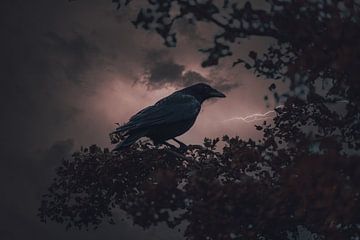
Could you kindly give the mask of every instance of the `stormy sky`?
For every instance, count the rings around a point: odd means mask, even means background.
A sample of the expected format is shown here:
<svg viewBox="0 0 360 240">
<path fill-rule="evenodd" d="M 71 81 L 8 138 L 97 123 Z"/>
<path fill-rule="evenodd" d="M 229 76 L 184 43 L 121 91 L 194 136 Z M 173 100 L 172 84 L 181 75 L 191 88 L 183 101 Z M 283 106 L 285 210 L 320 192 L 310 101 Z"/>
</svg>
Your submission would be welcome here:
<svg viewBox="0 0 360 240">
<path fill-rule="evenodd" d="M 135 16 L 141 0 L 125 9 L 117 10 L 111 1 L 83 0 L 72 2 L 65 0 L 43 0 L 31 1 L 14 0 L 2 2 L 0 19 L 1 33 L 1 106 L 2 112 L 0 142 L 2 166 L 0 171 L 1 197 L 0 202 L 2 214 L 0 225 L 0 239 L 7 239 L 144 239 L 181 239 L 181 235 L 162 226 L 145 231 L 132 225 L 130 220 L 113 226 L 103 226 L 100 230 L 87 232 L 65 231 L 63 226 L 39 223 L 36 213 L 42 196 L 54 175 L 54 168 L 60 164 L 62 158 L 67 157 L 81 146 L 97 144 L 103 147 L 110 147 L 108 135 L 115 127 L 115 122 L 124 123 L 133 114 L 178 89 L 199 82 L 206 82 L 226 93 L 227 98 L 205 103 L 196 123 L 191 130 L 179 138 L 187 143 L 200 143 L 204 137 L 215 137 L 227 134 L 231 136 L 239 135 L 244 138 L 259 137 L 253 125 L 260 122 L 248 122 L 240 119 L 255 113 L 265 113 L 275 106 L 269 101 L 270 108 L 265 107 L 264 96 L 271 93 L 267 90 L 271 82 L 260 78 L 241 67 L 231 67 L 232 59 L 223 59 L 217 67 L 201 68 L 201 62 L 206 56 L 196 50 L 211 45 L 211 37 L 218 29 L 204 24 L 193 26 L 180 22 L 176 26 L 178 33 L 178 44 L 176 48 L 166 48 L 158 35 L 135 28 L 130 22 Z M 235 57 L 246 55 L 250 49 L 262 49 L 272 42 L 268 39 L 250 39 L 242 41 L 235 51 Z"/>
</svg>

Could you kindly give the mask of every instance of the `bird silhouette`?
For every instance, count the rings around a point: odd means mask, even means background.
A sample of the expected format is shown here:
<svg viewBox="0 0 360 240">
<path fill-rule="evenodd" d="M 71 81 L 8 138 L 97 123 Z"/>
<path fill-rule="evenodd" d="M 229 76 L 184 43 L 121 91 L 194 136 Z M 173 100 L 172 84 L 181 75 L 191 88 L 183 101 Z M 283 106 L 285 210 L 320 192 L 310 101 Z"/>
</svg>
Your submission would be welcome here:
<svg viewBox="0 0 360 240">
<path fill-rule="evenodd" d="M 130 146 L 142 137 L 147 137 L 151 139 L 155 145 L 162 144 L 173 146 L 165 141 L 172 139 L 177 142 L 181 147 L 186 147 L 186 145 L 174 137 L 176 137 L 185 133 L 192 127 L 200 111 L 202 103 L 207 99 L 216 97 L 221 98 L 225 97 L 224 94 L 208 85 L 203 83 L 199 83 L 177 91 L 155 103 L 154 105 L 147 107 L 140 111 L 130 118 L 128 122 L 116 128 L 114 132 L 110 133 L 110 139 L 113 144 L 118 143 L 112 151 L 119 151 Z"/>
</svg>

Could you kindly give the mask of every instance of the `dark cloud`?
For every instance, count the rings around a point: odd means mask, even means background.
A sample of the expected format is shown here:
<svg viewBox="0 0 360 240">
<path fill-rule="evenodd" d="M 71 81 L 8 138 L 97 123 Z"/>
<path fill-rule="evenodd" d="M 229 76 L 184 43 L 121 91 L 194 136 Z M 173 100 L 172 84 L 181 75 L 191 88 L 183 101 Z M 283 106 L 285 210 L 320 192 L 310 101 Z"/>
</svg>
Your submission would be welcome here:
<svg viewBox="0 0 360 240">
<path fill-rule="evenodd" d="M 186 87 L 198 83 L 205 83 L 209 84 L 222 91 L 227 92 L 239 86 L 239 83 L 234 83 L 227 80 L 223 78 L 219 78 L 211 79 L 204 76 L 198 72 L 191 70 L 185 70 L 185 66 L 177 63 L 170 59 L 171 60 L 164 60 L 153 62 L 151 67 L 147 69 L 140 82 L 147 85 L 151 89 L 157 89 L 162 88 L 166 86 L 173 86 L 177 88 Z"/>
<path fill-rule="evenodd" d="M 169 54 L 169 52 L 163 50 L 157 51 L 152 50 L 148 52 L 145 58 L 145 73 L 141 77 L 138 82 L 145 84 L 151 89 L 159 89 L 168 86 L 172 86 L 178 88 L 186 87 L 198 83 L 206 83 L 212 85 L 222 91 L 227 92 L 234 88 L 238 87 L 239 83 L 235 82 L 230 82 L 229 80 L 220 77 L 216 75 L 213 69 L 210 73 L 215 76 L 215 78 L 207 77 L 196 71 L 190 69 L 188 70 L 185 65 L 181 64 L 175 62 Z"/>
<path fill-rule="evenodd" d="M 190 71 L 185 72 L 182 76 L 182 86 L 189 86 L 198 83 L 206 83 L 210 84 L 211 82 L 212 81 L 208 79 L 203 76 L 199 73 L 198 72 L 189 70 Z"/>
<path fill-rule="evenodd" d="M 44 53 L 48 56 L 56 56 L 56 62 L 52 62 L 59 68 L 62 68 L 65 74 L 67 79 L 76 82 L 80 82 L 83 80 L 82 75 L 84 73 L 91 67 L 92 60 L 96 58 L 97 54 L 99 53 L 99 49 L 94 45 L 90 44 L 81 34 L 75 33 L 71 38 L 67 39 L 54 32 L 46 33 L 45 37 L 48 41 L 48 48 L 50 53 Z"/>
<path fill-rule="evenodd" d="M 176 85 L 181 79 L 186 66 L 177 64 L 172 61 L 164 61 L 162 62 L 155 63 L 153 67 L 151 67 L 148 71 L 148 82 L 152 87 L 156 87 L 157 88 L 162 87 L 167 84 L 171 84 Z"/>
<path fill-rule="evenodd" d="M 185 66 L 180 64 L 175 63 L 173 60 L 164 60 L 162 61 L 154 62 L 151 67 L 147 69 L 140 82 L 147 85 L 151 89 L 157 89 L 162 88 L 167 86 L 182 87 L 190 86 L 190 85 L 201 82 L 206 83 L 210 83 L 211 81 L 203 76 L 199 73 L 191 70 L 185 71 Z"/>
<path fill-rule="evenodd" d="M 164 50 L 149 50 L 145 56 L 144 63 L 145 67 L 145 71 L 140 81 L 142 83 L 146 84 L 151 89 L 156 89 L 161 88 L 167 85 L 171 85 L 175 86 L 178 85 L 181 80 L 185 67 L 184 65 L 176 63 L 169 55 L 169 52 Z"/>
</svg>

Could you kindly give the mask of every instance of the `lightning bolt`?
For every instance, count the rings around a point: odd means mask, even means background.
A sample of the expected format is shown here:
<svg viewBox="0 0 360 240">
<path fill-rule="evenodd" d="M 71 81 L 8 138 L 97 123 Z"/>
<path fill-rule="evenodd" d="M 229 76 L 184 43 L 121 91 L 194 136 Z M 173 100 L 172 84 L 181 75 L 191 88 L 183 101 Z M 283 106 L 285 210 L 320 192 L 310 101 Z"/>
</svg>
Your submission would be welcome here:
<svg viewBox="0 0 360 240">
<path fill-rule="evenodd" d="M 241 120 L 247 123 L 249 123 L 267 119 L 274 118 L 276 115 L 277 114 L 275 110 L 271 110 L 264 113 L 256 113 L 243 117 L 235 117 L 228 119 L 222 121 L 224 122 L 237 120 Z M 339 100 L 335 102 L 337 103 L 349 103 L 349 101 L 344 99 L 343 100 Z M 280 105 L 276 107 L 275 108 L 275 109 L 284 107 L 284 105 Z"/>
<path fill-rule="evenodd" d="M 238 120 L 241 120 L 247 123 L 249 123 L 262 120 L 273 118 L 276 116 L 276 112 L 275 110 L 271 110 L 264 113 L 256 113 L 243 117 L 235 117 L 228 119 L 224 120 L 223 122 Z M 284 107 L 282 106 L 284 105 L 280 105 L 275 108 L 275 109 Z"/>
</svg>

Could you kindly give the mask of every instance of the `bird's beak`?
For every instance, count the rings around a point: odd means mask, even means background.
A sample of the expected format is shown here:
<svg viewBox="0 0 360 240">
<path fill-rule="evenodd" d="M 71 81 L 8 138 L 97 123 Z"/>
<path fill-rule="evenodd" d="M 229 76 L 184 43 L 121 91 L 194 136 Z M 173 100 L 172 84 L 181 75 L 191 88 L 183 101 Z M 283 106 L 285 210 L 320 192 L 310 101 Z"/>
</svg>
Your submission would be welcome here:
<svg viewBox="0 0 360 240">
<path fill-rule="evenodd" d="M 212 97 L 225 98 L 226 97 L 225 94 L 224 94 L 219 91 L 214 89 L 211 93 L 210 91 L 210 96 Z"/>
</svg>

